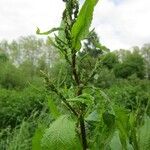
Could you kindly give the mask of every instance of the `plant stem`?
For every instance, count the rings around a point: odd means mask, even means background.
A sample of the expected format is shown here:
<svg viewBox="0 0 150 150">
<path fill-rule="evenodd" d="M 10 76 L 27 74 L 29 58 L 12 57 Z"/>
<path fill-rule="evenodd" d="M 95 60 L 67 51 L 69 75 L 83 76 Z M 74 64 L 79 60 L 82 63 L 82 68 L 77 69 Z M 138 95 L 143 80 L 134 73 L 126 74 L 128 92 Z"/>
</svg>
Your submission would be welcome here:
<svg viewBox="0 0 150 150">
<path fill-rule="evenodd" d="M 74 79 L 78 87 L 80 84 L 79 75 L 78 75 L 76 67 L 76 51 L 72 50 L 72 73 L 74 77 Z"/>
<path fill-rule="evenodd" d="M 47 87 L 47 90 L 50 90 L 56 93 L 61 99 L 70 111 L 76 116 L 78 116 L 78 114 L 75 110 L 69 103 L 66 98 L 65 98 L 61 92 L 59 92 L 59 91 L 55 86 L 55 85 L 50 82 L 52 81 L 50 81 L 48 76 L 43 72 L 41 71 L 42 74 L 45 79 L 47 85 L 46 89 Z"/>
<path fill-rule="evenodd" d="M 82 92 L 83 88 L 81 87 L 80 86 L 80 81 L 79 76 L 76 69 L 76 64 L 77 66 L 76 61 L 76 55 L 75 51 L 73 51 L 72 56 L 72 73 L 74 77 L 74 79 L 76 83 L 78 88 L 77 95 L 78 96 L 82 94 Z M 87 149 L 87 145 L 86 132 L 84 121 L 84 116 L 83 118 L 82 111 L 83 111 L 81 107 L 80 118 L 79 116 L 80 129 L 82 144 L 82 146 L 83 150 L 86 150 Z"/>
<path fill-rule="evenodd" d="M 81 114 L 80 118 L 79 122 L 80 120 L 80 128 L 82 141 L 82 146 L 83 150 L 86 150 L 87 149 L 87 145 L 86 132 L 85 127 L 84 118 Z"/>
</svg>

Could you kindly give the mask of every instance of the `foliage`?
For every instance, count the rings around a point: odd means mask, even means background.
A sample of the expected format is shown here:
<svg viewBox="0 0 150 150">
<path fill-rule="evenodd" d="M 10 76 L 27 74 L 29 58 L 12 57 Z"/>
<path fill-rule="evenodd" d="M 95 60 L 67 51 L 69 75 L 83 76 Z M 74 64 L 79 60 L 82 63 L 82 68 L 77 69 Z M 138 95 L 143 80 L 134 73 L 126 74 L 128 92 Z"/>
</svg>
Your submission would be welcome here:
<svg viewBox="0 0 150 150">
<path fill-rule="evenodd" d="M 0 50 L 0 63 L 5 62 L 9 61 L 8 60 L 8 58 L 7 53 L 6 55 L 3 51 L 1 52 Z"/>
<path fill-rule="evenodd" d="M 90 55 L 92 57 L 96 58 L 104 52 L 102 51 L 108 51 L 108 49 L 104 46 L 102 46 L 99 40 L 99 38 L 96 32 L 95 31 L 91 31 L 87 38 L 84 40 L 83 45 L 83 50 L 81 51 L 79 51 L 79 55 L 81 58 L 87 56 L 85 55 Z"/>
<path fill-rule="evenodd" d="M 63 13 L 61 25 L 48 31 L 42 33 L 38 27 L 37 34 L 47 35 L 56 32 L 53 37 L 48 36 L 46 41 L 37 38 L 33 36 L 25 37 L 20 38 L 11 42 L 4 41 L 0 42 L 0 135 L 0 150 L 50 150 L 48 149 L 65 150 L 88 150 L 147 150 L 150 146 L 150 134 L 148 129 L 150 122 L 150 96 L 149 65 L 149 45 L 144 45 L 141 49 L 135 46 L 132 51 L 122 50 L 115 52 L 110 52 L 106 47 L 101 44 L 95 30 L 90 31 L 90 26 L 92 21 L 94 8 L 99 0 L 86 0 L 80 10 L 78 0 L 63 0 L 66 6 Z"/>
<path fill-rule="evenodd" d="M 28 79 L 29 81 L 28 76 L 24 76 L 23 72 L 22 72 L 9 62 L 4 63 L 0 64 L 0 69 L 1 67 L 0 74 L 0 86 L 7 89 L 14 89 L 12 88 L 20 89 L 24 88 L 26 85 L 27 83 L 26 82 Z"/>
<path fill-rule="evenodd" d="M 148 128 L 149 128 L 150 124 L 150 118 L 146 116 L 145 116 L 144 120 L 144 124 L 139 128 L 138 137 L 138 141 L 139 149 L 141 150 L 145 150 L 149 149 L 150 145 L 150 132 Z"/>
<path fill-rule="evenodd" d="M 119 62 L 118 58 L 116 54 L 112 52 L 110 52 L 105 55 L 104 56 L 102 59 L 102 61 L 103 65 L 107 67 L 109 69 L 111 69 L 115 67 L 115 65 L 119 63 Z"/>
<path fill-rule="evenodd" d="M 29 150 L 31 147 L 31 131 L 33 135 L 32 127 L 31 129 L 32 124 L 27 122 L 23 121 L 21 124 L 19 129 L 15 129 L 12 137 L 10 140 L 10 144 L 9 142 L 7 149 L 10 150 L 15 150 L 13 149 L 22 150 Z"/>
<path fill-rule="evenodd" d="M 72 48 L 78 50 L 80 50 L 81 46 L 81 40 L 85 39 L 89 33 L 89 29 L 92 21 L 94 8 L 98 1 L 99 0 L 86 0 L 81 9 L 79 13 L 76 21 L 73 25 L 72 29 L 71 30 L 71 34 L 73 38 Z M 82 19 L 86 17 L 88 19 Z"/>
<path fill-rule="evenodd" d="M 141 49 L 142 53 L 141 51 L 143 57 L 144 57 L 145 62 L 146 66 L 145 65 L 146 72 L 147 73 L 145 73 L 147 78 L 150 79 L 150 45 L 148 42 L 146 45 L 145 43 Z"/>
<path fill-rule="evenodd" d="M 114 69 L 114 70 L 116 77 L 119 77 L 126 78 L 132 75 L 133 74 L 138 74 L 136 75 L 140 78 L 144 78 L 144 72 L 145 66 L 144 68 L 145 63 L 144 65 L 144 60 L 140 54 L 136 51 L 132 52 L 134 53 L 128 53 L 122 62 L 116 65 Z"/>
<path fill-rule="evenodd" d="M 76 143 L 75 142 L 76 135 L 75 130 L 75 122 L 71 120 L 69 120 L 67 116 L 62 116 L 60 117 L 50 125 L 50 127 L 46 130 L 41 142 L 42 142 L 42 147 L 44 147 L 44 149 L 50 149 L 50 148 L 58 150 L 60 149 L 60 146 L 62 150 L 68 150 L 75 149 L 73 148 Z"/>
<path fill-rule="evenodd" d="M 59 35 L 55 35 L 55 39 L 54 41 L 49 38 L 54 46 L 63 54 L 67 65 L 71 72 L 69 72 L 71 84 L 68 87 L 52 80 L 47 74 L 43 72 L 43 76 L 45 80 L 45 85 L 48 91 L 51 90 L 59 97 L 61 102 L 66 106 L 70 112 L 70 115 L 74 118 L 77 125 L 77 129 L 76 134 L 79 135 L 83 150 L 89 149 L 109 149 L 114 147 L 118 142 L 120 145 L 120 149 L 137 149 L 139 148 L 137 136 L 137 128 L 141 126 L 140 122 L 143 120 L 142 112 L 146 115 L 147 111 L 143 112 L 143 108 L 147 109 L 149 104 L 149 100 L 145 102 L 137 97 L 136 96 L 133 105 L 130 100 L 125 108 L 124 108 L 122 102 L 116 105 L 117 100 L 111 101 L 107 95 L 97 87 L 98 84 L 93 85 L 93 77 L 101 83 L 107 79 L 101 81 L 100 71 L 105 74 L 108 74 L 108 69 L 115 73 L 116 77 L 122 77 L 126 78 L 133 74 L 137 74 L 137 77 L 144 78 L 144 61 L 138 51 L 134 51 L 133 53 L 128 53 L 124 59 L 119 63 L 117 56 L 113 53 L 110 53 L 97 57 L 96 61 L 95 58 L 87 54 L 87 55 L 80 52 L 81 46 L 81 41 L 89 37 L 93 33 L 88 31 L 91 23 L 94 7 L 98 1 L 86 0 L 78 14 L 78 5 L 77 1 L 66 1 L 66 7 L 63 14 L 63 18 Z M 56 119 L 45 132 L 42 139 L 40 140 L 46 150 L 51 148 L 56 149 L 70 149 L 69 138 L 70 135 L 71 141 L 75 140 L 75 125 L 70 131 L 66 124 L 70 125 L 70 121 L 66 119 L 65 123 L 61 123 L 64 117 L 56 118 L 59 116 L 58 109 L 53 102 L 53 107 L 50 107 L 54 116 Z M 37 34 L 49 34 L 59 28 L 55 28 L 43 33 L 38 29 Z M 96 48 L 100 48 L 101 46 L 98 41 L 94 40 Z M 133 121 L 129 116 L 133 114 Z M 61 77 L 59 76 L 58 80 L 62 81 Z M 63 126 L 58 127 L 60 123 Z M 87 19 L 83 20 L 86 15 Z M 101 93 L 99 97 L 98 91 Z M 143 107 L 139 107 L 144 103 Z M 127 121 L 127 125 L 123 123 Z M 108 68 L 107 71 L 104 66 Z M 103 67 L 102 72 L 100 69 Z M 62 112 L 66 114 L 66 111 Z M 136 119 L 140 116 L 140 119 Z M 87 123 L 84 123 L 86 119 Z"/>
<path fill-rule="evenodd" d="M 10 126 L 13 128 L 18 124 L 20 124 L 24 118 L 28 118 L 31 114 L 32 112 L 37 110 L 39 111 L 41 110 L 43 106 L 42 104 L 45 98 L 45 97 L 44 93 L 42 93 L 30 87 L 25 89 L 24 90 L 19 92 L 19 91 L 12 90 L 0 89 L 0 109 L 1 107 L 0 114 L 0 121 L 1 119 L 0 126 L 2 128 L 6 128 L 4 127 Z M 42 92 L 42 89 L 41 90 Z"/>
<path fill-rule="evenodd" d="M 97 72 L 97 74 L 95 74 L 94 79 L 94 81 L 93 82 L 96 87 L 104 88 L 108 88 L 117 82 L 116 81 L 115 75 L 113 71 L 108 69 L 104 67 L 104 68 L 99 69 Z"/>
<path fill-rule="evenodd" d="M 72 79 L 70 75 L 71 73 L 70 68 L 66 63 L 66 62 L 60 59 L 59 62 L 55 63 L 50 69 L 49 74 L 51 78 L 51 79 L 56 86 L 59 87 L 66 85 L 66 86 L 70 87 L 72 82 Z"/>
</svg>

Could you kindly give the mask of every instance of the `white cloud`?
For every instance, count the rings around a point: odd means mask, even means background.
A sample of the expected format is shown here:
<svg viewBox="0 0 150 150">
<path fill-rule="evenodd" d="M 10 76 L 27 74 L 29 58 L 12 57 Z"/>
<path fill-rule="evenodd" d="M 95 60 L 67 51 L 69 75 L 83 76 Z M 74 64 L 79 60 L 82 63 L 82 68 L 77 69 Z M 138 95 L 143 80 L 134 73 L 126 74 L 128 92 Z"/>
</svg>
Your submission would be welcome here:
<svg viewBox="0 0 150 150">
<path fill-rule="evenodd" d="M 96 8 L 95 12 L 94 23 L 92 24 L 96 25 L 96 29 L 100 36 L 102 43 L 103 43 L 107 46 L 112 49 L 125 48 L 129 48 L 136 45 L 142 46 L 141 45 L 147 42 L 150 42 L 150 29 L 149 31 L 150 23 L 149 19 L 150 17 L 150 11 L 149 7 L 150 5 L 150 1 L 148 0 L 125 0 L 119 3 L 117 4 L 114 3 L 113 0 L 104 0 L 100 2 L 99 2 Z"/>
<path fill-rule="evenodd" d="M 47 30 L 55 26 L 59 25 L 61 18 L 61 14 L 64 8 L 64 3 L 60 0 L 0 0 L 0 21 L 1 19 L 0 28 L 0 39 L 4 38 L 8 39 L 12 39 L 23 35 L 35 34 L 35 31 L 37 26 L 41 28 L 43 30 Z"/>
<path fill-rule="evenodd" d="M 147 20 L 150 18 L 150 10 L 149 8 L 150 4 L 150 0 L 100 0 L 95 10 L 93 24 L 92 26 L 95 27 L 100 37 L 102 43 L 111 49 L 125 48 L 129 48 L 135 45 L 141 45 L 147 42 L 150 42 L 150 31 L 149 29 L 150 25 L 150 21 Z M 58 26 L 61 20 L 61 15 L 64 8 L 64 3 L 60 0 L 0 0 L 0 40 L 4 38 L 9 39 L 13 39 L 18 37 L 22 35 L 27 35 L 34 34 L 37 26 L 43 30 L 47 30 L 53 27 Z"/>
</svg>

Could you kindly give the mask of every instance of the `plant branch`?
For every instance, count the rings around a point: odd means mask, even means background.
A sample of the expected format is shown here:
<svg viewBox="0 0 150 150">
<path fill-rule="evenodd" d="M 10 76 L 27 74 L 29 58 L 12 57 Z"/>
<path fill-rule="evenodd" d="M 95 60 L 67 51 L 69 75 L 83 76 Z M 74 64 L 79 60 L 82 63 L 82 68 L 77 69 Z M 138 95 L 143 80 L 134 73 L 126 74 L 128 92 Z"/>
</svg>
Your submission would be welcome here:
<svg viewBox="0 0 150 150">
<path fill-rule="evenodd" d="M 41 71 L 42 74 L 46 82 L 47 87 L 46 87 L 49 91 L 49 89 L 56 93 L 61 99 L 70 111 L 76 116 L 78 116 L 78 114 L 75 110 L 68 102 L 64 96 L 63 96 L 61 92 L 58 91 L 54 84 L 52 84 L 48 77 L 45 73 Z"/>
</svg>

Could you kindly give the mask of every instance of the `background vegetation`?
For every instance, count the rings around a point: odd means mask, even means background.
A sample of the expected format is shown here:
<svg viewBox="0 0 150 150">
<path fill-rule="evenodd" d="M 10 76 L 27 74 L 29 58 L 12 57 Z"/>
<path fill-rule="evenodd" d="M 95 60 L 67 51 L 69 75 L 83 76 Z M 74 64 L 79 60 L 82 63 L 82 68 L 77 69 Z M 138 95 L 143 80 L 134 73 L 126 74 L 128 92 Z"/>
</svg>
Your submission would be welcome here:
<svg viewBox="0 0 150 150">
<path fill-rule="evenodd" d="M 31 149 L 32 145 L 32 138 L 37 127 L 42 121 L 42 127 L 44 122 L 47 127 L 51 121 L 52 122 L 57 114 L 51 107 L 56 104 L 60 112 L 65 112 L 62 109 L 62 104 L 58 103 L 58 97 L 53 93 L 47 91 L 44 85 L 43 77 L 41 77 L 40 70 L 47 72 L 49 74 L 52 81 L 63 90 L 65 96 L 67 97 L 65 90 L 71 90 L 72 85 L 72 81 L 69 75 L 70 71 L 65 62 L 53 47 L 40 39 L 31 36 L 21 38 L 17 41 L 9 43 L 6 41 L 0 41 L 0 117 L 0 150 L 16 150 Z M 122 109 L 125 116 L 123 117 L 128 117 L 135 112 L 136 117 L 138 124 L 143 124 L 143 118 L 150 116 L 149 106 L 150 96 L 150 73 L 149 71 L 150 65 L 148 57 L 150 57 L 150 48 L 149 44 L 145 44 L 142 48 L 135 47 L 131 50 L 119 50 L 111 52 L 107 52 L 103 53 L 93 47 L 89 49 L 86 42 L 84 46 L 84 50 L 79 54 L 79 58 L 86 54 L 86 60 L 84 64 L 80 64 L 79 68 L 82 68 L 85 77 L 89 73 L 95 62 L 95 57 L 101 57 L 102 66 L 97 71 L 97 73 L 90 82 L 90 85 L 100 89 L 105 93 L 101 94 L 100 91 L 95 93 L 91 93 L 94 97 L 102 106 L 98 106 L 103 108 L 102 103 L 107 96 L 111 102 L 119 107 L 118 109 Z M 94 126 L 98 120 L 97 116 L 95 111 L 86 118 L 91 122 L 91 126 L 88 128 L 94 133 L 89 133 L 91 137 L 97 133 L 95 130 L 99 130 Z M 104 146 L 106 135 L 101 135 L 104 141 L 98 141 Z M 32 38 L 32 43 L 27 43 L 25 42 Z M 148 127 L 143 134 L 149 133 Z M 123 119 L 121 123 L 128 125 Z M 54 104 L 49 101 L 52 99 L 54 100 Z M 29 52 L 33 54 L 31 59 Z M 119 135 L 116 130 L 115 134 Z M 92 42 L 90 38 L 88 42 Z M 99 125 L 101 125 L 102 121 Z"/>
<path fill-rule="evenodd" d="M 83 94 L 75 95 L 77 89 L 75 81 L 72 77 L 72 71 L 68 64 L 69 58 L 63 56 L 70 56 L 71 54 L 64 54 L 66 48 L 61 52 L 50 37 L 45 40 L 39 39 L 33 36 L 23 37 L 13 42 L 3 41 L 0 42 L 0 150 L 33 150 L 62 149 L 60 150 L 84 149 L 83 144 L 80 139 L 79 122 L 75 122 L 75 120 L 66 108 L 64 103 L 59 99 L 65 99 L 78 111 L 83 110 L 79 107 L 84 106 L 84 119 L 87 142 L 87 147 L 92 150 L 148 150 L 150 147 L 150 132 L 149 128 L 150 124 L 150 50 L 150 44 L 144 44 L 140 49 L 137 45 L 130 50 L 121 49 L 112 52 L 106 47 L 102 45 L 95 31 L 92 31 L 82 43 L 82 50 L 77 52 L 76 57 L 77 61 L 76 65 L 77 69 L 80 73 L 80 79 L 89 82 L 83 90 Z M 56 35 L 55 37 L 57 44 L 63 43 Z M 98 66 L 91 77 L 91 71 L 98 63 Z M 46 80 L 48 75 L 48 82 L 51 82 L 54 87 L 50 87 Z M 81 46 L 78 41 L 73 41 L 77 44 L 73 46 Z M 69 36 L 66 41 L 69 46 Z M 59 94 L 55 89 L 59 89 Z M 67 30 L 68 25 L 64 27 Z"/>
</svg>

